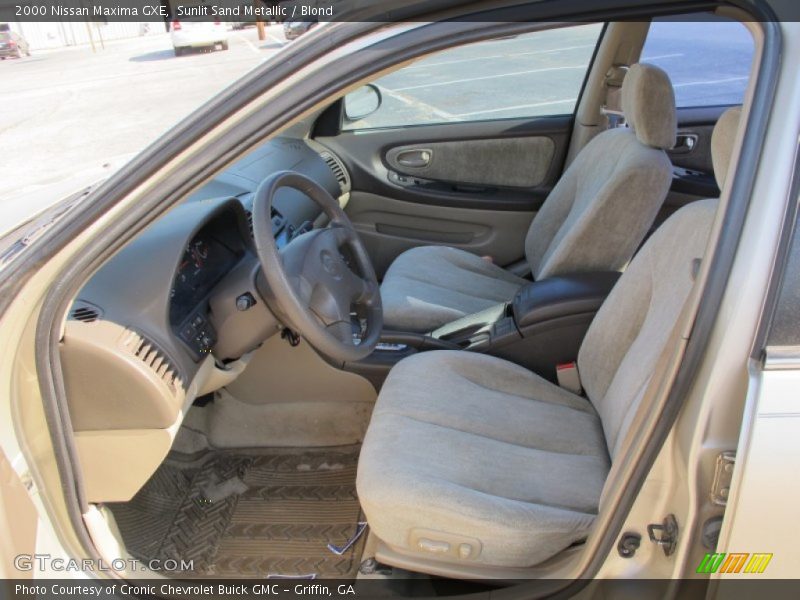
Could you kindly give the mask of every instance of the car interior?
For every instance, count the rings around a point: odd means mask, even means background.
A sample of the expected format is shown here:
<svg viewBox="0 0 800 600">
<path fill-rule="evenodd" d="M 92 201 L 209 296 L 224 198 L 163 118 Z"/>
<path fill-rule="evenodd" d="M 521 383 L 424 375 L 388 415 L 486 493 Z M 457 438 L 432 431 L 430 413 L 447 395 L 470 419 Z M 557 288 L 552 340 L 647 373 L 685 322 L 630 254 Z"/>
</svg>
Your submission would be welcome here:
<svg viewBox="0 0 800 600">
<path fill-rule="evenodd" d="M 184 576 L 244 577 L 391 578 L 415 573 L 459 579 L 543 577 L 579 554 L 603 504 L 613 469 L 626 460 L 665 349 L 670 346 L 705 255 L 735 151 L 753 64 L 747 63 L 739 101 L 686 105 L 681 96 L 696 83 L 729 77 L 724 73 L 692 73 L 694 81 L 672 81 L 668 50 L 647 51 L 655 21 L 568 25 L 444 51 L 401 66 L 315 112 L 236 161 L 135 237 L 87 278 L 64 320 L 60 349 L 61 367 L 86 497 L 102 515 L 108 546 L 127 557 L 194 561 Z M 560 55 L 545 45 L 513 52 L 494 45 L 574 35 L 568 69 L 573 100 L 538 99 L 519 114 L 490 106 L 456 119 L 410 95 L 437 63 L 487 56 L 494 65 L 514 59 L 546 79 Z M 405 91 L 391 81 L 407 68 Z M 741 28 L 755 46 L 745 24 L 718 17 Z M 487 87 L 483 102 L 498 97 Z"/>
</svg>

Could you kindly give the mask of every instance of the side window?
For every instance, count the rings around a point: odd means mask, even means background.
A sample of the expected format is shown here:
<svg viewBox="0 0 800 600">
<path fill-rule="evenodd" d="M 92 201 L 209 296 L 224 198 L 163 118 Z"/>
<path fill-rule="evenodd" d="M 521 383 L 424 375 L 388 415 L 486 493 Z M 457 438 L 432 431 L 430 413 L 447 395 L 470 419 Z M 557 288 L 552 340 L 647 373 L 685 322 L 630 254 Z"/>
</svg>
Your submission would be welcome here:
<svg viewBox="0 0 800 600">
<path fill-rule="evenodd" d="M 675 91 L 677 108 L 742 104 L 749 77 L 754 50 L 753 38 L 742 23 L 706 15 L 694 18 L 688 17 L 684 20 L 655 19 L 651 24 L 640 60 L 657 65 L 666 71 L 670 77 Z"/>
<path fill-rule="evenodd" d="M 355 120 L 346 119 L 343 128 L 349 130 L 558 115 L 573 113 L 587 72 L 602 29 L 602 24 L 589 24 L 537 32 L 461 46 L 432 55 L 374 81 L 382 98 L 380 106 L 369 115 Z M 345 99 L 346 107 L 355 102 L 364 103 L 349 97 Z"/>
</svg>

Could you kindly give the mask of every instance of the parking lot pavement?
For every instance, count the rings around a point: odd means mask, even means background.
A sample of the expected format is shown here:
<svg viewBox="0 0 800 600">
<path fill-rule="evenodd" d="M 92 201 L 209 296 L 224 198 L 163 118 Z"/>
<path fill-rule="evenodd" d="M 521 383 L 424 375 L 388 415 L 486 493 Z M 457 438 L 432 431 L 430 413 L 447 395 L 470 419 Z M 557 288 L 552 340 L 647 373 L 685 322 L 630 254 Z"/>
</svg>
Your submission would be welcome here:
<svg viewBox="0 0 800 600">
<path fill-rule="evenodd" d="M 175 57 L 168 34 L 160 34 L 109 42 L 95 53 L 86 47 L 34 52 L 31 57 L 0 61 L 0 147 L 4 148 L 4 158 L 0 163 L 0 202 L 12 202 L 53 183 L 62 182 L 78 173 L 98 169 L 105 163 L 116 163 L 140 150 L 210 97 L 275 53 L 286 43 L 280 26 L 269 26 L 267 40 L 259 41 L 254 28 L 230 32 L 229 50 Z"/>
<path fill-rule="evenodd" d="M 598 24 L 564 30 L 540 32 L 460 47 L 419 61 L 411 66 L 382 78 L 378 83 L 392 112 L 381 109 L 366 120 L 368 126 L 394 125 L 406 123 L 462 121 L 568 113 L 572 111 L 601 29 Z"/>
</svg>

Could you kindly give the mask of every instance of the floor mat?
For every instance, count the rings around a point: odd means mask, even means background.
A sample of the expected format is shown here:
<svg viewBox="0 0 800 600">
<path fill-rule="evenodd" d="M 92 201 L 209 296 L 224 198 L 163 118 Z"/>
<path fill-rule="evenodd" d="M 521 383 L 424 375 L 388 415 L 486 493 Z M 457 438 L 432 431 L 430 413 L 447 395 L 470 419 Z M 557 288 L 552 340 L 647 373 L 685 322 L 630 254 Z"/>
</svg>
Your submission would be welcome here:
<svg viewBox="0 0 800 600">
<path fill-rule="evenodd" d="M 130 502 L 109 504 L 129 552 L 140 560 L 160 559 L 193 560 L 193 570 L 182 575 L 201 577 L 221 577 L 314 576 L 318 578 L 355 578 L 366 537 L 364 532 L 347 548 L 348 543 L 362 528 L 363 517 L 355 490 L 356 469 L 359 446 L 305 450 L 281 449 L 209 453 L 190 463 L 169 457 L 138 494 Z"/>
</svg>

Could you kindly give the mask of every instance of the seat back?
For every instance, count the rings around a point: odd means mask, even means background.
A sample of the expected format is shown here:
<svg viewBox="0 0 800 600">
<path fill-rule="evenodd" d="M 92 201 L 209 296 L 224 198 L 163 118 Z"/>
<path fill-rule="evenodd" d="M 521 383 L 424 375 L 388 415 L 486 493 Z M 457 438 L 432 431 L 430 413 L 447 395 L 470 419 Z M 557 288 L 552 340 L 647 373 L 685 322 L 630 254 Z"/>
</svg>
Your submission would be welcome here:
<svg viewBox="0 0 800 600">
<path fill-rule="evenodd" d="M 647 242 L 628 267 L 598 312 L 584 339 L 578 357 L 578 363 L 584 388 L 601 419 L 609 452 L 613 461 L 661 355 L 675 326 L 691 290 L 708 242 L 718 203 L 716 198 L 695 202 L 673 214 Z M 720 119 L 711 138 L 716 157 L 713 163 L 722 189 L 739 121 L 739 113 L 738 108 L 727 111 Z"/>
<path fill-rule="evenodd" d="M 623 82 L 622 105 L 629 127 L 609 130 L 598 135 L 581 151 L 554 188 L 533 221 L 526 237 L 525 252 L 534 277 L 540 279 L 558 274 L 604 270 L 620 270 L 627 264 L 651 225 L 668 191 L 672 175 L 671 163 L 664 150 L 674 146 L 676 131 L 676 115 L 673 89 L 667 74 L 656 66 L 637 63 L 631 67 Z"/>
</svg>

